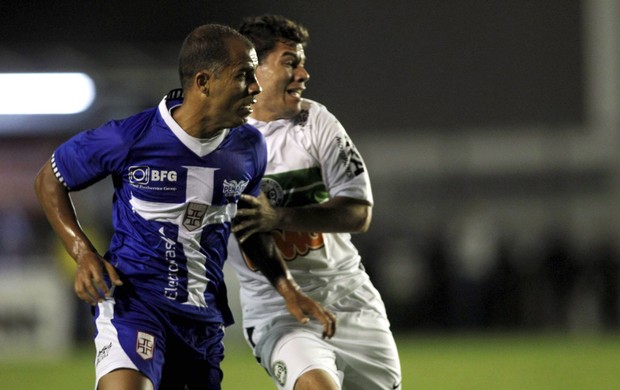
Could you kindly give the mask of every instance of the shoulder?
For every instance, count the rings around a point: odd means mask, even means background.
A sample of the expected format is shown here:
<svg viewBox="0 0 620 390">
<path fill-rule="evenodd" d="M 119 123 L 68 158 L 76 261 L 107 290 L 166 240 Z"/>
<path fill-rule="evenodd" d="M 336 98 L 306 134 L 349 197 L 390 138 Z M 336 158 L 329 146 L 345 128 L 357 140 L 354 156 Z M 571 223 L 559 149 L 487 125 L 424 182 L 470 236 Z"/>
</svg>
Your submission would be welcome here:
<svg viewBox="0 0 620 390">
<path fill-rule="evenodd" d="M 303 127 L 309 125 L 323 124 L 337 121 L 335 115 L 330 112 L 325 105 L 310 99 L 304 99 L 302 102 L 302 110 L 294 119 L 295 124 Z"/>
<path fill-rule="evenodd" d="M 153 107 L 141 112 L 126 118 L 118 121 L 118 127 L 124 132 L 134 136 L 138 135 L 142 133 L 152 125 L 158 116 L 157 113 L 157 108 Z"/>
<path fill-rule="evenodd" d="M 247 146 L 258 147 L 256 146 L 262 147 L 265 143 L 264 137 L 262 133 L 255 127 L 249 124 L 245 124 L 231 129 L 231 135 L 235 137 L 236 140 L 243 143 Z"/>
<path fill-rule="evenodd" d="M 156 108 L 152 108 L 136 114 L 122 119 L 111 120 L 94 130 L 100 133 L 100 136 L 105 138 L 109 144 L 114 144 L 126 148 L 135 143 L 146 131 L 151 125 L 156 115 Z"/>
<path fill-rule="evenodd" d="M 335 115 L 330 112 L 325 105 L 309 99 L 302 100 L 302 110 L 294 119 L 294 126 L 303 132 L 306 136 L 311 138 L 316 143 L 321 143 L 326 141 L 341 133 L 344 129 Z"/>
<path fill-rule="evenodd" d="M 262 138 L 262 133 L 254 126 L 250 124 L 245 124 L 234 128 L 230 131 L 237 136 L 244 139 L 250 140 L 250 141 Z"/>
<path fill-rule="evenodd" d="M 85 148 L 89 150 L 98 150 L 102 151 L 107 150 L 128 150 L 136 141 L 144 130 L 152 115 L 148 115 L 146 111 L 123 119 L 114 119 L 104 123 L 96 127 L 84 130 L 79 132 L 63 143 L 63 145 L 69 148 L 78 149 Z"/>
<path fill-rule="evenodd" d="M 306 110 L 315 113 L 317 113 L 321 111 L 327 111 L 327 109 L 325 105 L 314 100 L 305 98 L 302 100 L 301 107 L 302 105 L 302 110 Z"/>
</svg>

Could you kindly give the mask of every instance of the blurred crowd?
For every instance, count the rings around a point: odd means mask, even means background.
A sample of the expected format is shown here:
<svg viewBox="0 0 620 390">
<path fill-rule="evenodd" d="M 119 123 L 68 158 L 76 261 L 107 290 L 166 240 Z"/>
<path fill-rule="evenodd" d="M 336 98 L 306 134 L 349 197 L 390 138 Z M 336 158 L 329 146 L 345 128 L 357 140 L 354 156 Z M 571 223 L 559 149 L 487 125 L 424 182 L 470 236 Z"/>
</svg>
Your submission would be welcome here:
<svg viewBox="0 0 620 390">
<path fill-rule="evenodd" d="M 620 255 L 614 239 L 601 234 L 599 241 L 578 245 L 559 225 L 529 240 L 518 239 L 475 217 L 466 227 L 448 224 L 436 230 L 423 233 L 402 232 L 381 238 L 382 229 L 375 228 L 367 234 L 354 237 L 368 271 L 383 295 L 394 328 L 400 330 L 440 331 L 485 330 L 538 330 L 595 331 L 618 330 L 620 323 Z M 12 208 L 0 210 L 0 272 L 6 275 L 22 269 L 58 270 L 70 290 L 71 278 L 66 262 L 49 226 L 40 213 Z M 88 337 L 89 331 L 79 319 L 88 314 L 85 305 L 80 305 L 76 298 L 75 307 L 79 315 L 74 332 L 78 338 Z M 0 327 L 5 322 L 0 309 Z"/>
<path fill-rule="evenodd" d="M 578 245 L 559 225 L 526 241 L 507 234 L 498 234 L 492 225 L 481 223 L 465 229 L 446 227 L 437 231 L 412 236 L 388 237 L 372 240 L 358 239 L 365 263 L 378 288 L 382 291 L 394 328 L 435 331 L 538 330 L 563 331 L 600 331 L 617 330 L 620 324 L 620 254 L 613 238 L 602 235 L 598 241 Z"/>
</svg>

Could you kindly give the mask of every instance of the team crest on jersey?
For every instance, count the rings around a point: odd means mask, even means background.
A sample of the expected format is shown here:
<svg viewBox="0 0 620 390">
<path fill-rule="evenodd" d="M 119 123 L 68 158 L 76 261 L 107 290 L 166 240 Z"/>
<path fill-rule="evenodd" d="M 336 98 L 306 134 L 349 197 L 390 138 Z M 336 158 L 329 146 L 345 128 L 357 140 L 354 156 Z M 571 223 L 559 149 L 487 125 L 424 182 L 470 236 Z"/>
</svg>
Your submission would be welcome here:
<svg viewBox="0 0 620 390">
<path fill-rule="evenodd" d="M 136 351 L 143 359 L 147 360 L 152 358 L 154 353 L 155 345 L 155 337 L 147 333 L 142 332 L 138 332 L 137 336 L 136 347 Z"/>
<path fill-rule="evenodd" d="M 287 376 L 287 367 L 285 363 L 283 361 L 279 360 L 279 361 L 274 362 L 272 366 L 272 371 L 275 378 L 281 386 L 284 386 L 286 382 Z"/>
<path fill-rule="evenodd" d="M 264 177 L 261 182 L 261 188 L 262 192 L 266 195 L 269 201 L 272 206 L 281 206 L 284 196 L 284 192 L 280 184 L 276 180 L 266 177 Z"/>
<path fill-rule="evenodd" d="M 308 120 L 309 116 L 309 110 L 305 109 L 302 109 L 299 114 L 295 116 L 294 121 L 295 125 L 305 126 Z"/>
<path fill-rule="evenodd" d="M 189 202 L 186 211 L 183 222 L 183 226 L 189 231 L 194 231 L 202 226 L 202 222 L 208 208 L 208 206 L 204 204 L 192 202 Z"/>
<path fill-rule="evenodd" d="M 248 181 L 244 180 L 239 181 L 233 180 L 229 180 L 231 181 L 225 179 L 223 183 L 223 193 L 225 198 L 232 197 L 236 197 L 240 196 L 248 184 Z"/>
</svg>

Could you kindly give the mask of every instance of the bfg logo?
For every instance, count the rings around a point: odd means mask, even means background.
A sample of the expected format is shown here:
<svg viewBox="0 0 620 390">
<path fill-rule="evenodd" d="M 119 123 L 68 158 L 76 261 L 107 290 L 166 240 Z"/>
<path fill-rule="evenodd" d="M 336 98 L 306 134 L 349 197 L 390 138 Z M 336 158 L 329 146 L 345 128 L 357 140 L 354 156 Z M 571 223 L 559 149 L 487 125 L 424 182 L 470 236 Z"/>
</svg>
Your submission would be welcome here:
<svg viewBox="0 0 620 390">
<path fill-rule="evenodd" d="M 130 184 L 137 185 L 145 185 L 149 183 L 150 179 L 150 168 L 147 166 L 133 166 L 129 168 L 128 176 Z"/>
<path fill-rule="evenodd" d="M 146 185 L 152 182 L 160 182 L 164 181 L 177 182 L 177 171 L 157 170 L 152 170 L 147 166 L 133 166 L 129 168 L 128 176 L 130 184 L 135 185 Z"/>
</svg>

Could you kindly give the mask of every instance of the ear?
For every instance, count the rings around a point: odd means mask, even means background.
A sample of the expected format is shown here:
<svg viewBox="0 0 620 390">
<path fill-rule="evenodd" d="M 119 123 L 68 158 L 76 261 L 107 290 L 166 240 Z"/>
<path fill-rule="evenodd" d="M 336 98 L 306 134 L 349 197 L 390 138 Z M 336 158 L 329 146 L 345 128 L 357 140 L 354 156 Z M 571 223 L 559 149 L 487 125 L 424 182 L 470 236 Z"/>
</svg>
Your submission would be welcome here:
<svg viewBox="0 0 620 390">
<path fill-rule="evenodd" d="M 209 90 L 211 77 L 210 73 L 203 71 L 201 71 L 195 74 L 195 84 L 199 91 L 207 96 L 209 96 Z"/>
</svg>

